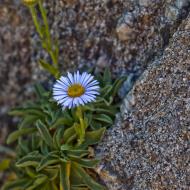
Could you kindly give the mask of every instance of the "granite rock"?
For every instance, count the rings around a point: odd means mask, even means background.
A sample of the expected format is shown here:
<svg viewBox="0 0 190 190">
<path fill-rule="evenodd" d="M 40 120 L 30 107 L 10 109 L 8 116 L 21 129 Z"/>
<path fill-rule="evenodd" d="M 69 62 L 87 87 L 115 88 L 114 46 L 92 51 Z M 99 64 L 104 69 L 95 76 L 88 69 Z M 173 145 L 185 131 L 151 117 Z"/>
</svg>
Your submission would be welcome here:
<svg viewBox="0 0 190 190">
<path fill-rule="evenodd" d="M 121 109 L 121 113 L 118 117 L 115 126 L 108 131 L 102 143 L 97 149 L 97 154 L 105 157 L 97 169 L 100 175 L 102 180 L 107 186 L 109 190 L 138 190 L 142 189 L 151 190 L 188 190 L 190 187 L 190 107 L 190 51 L 189 47 L 190 41 L 190 15 L 180 26 L 173 36 L 168 47 L 164 51 L 163 55 L 152 62 L 135 84 L 133 88 L 128 94 L 124 100 Z"/>
<path fill-rule="evenodd" d="M 8 131 L 13 125 L 13 121 L 7 114 L 11 107 L 22 103 L 24 99 L 31 98 L 31 77 L 30 52 L 30 39 L 29 24 L 26 9 L 20 10 L 21 6 L 16 3 L 16 1 L 11 1 L 4 0 L 0 2 L 0 82 L 0 119 L 0 144 L 4 143 Z"/>
<path fill-rule="evenodd" d="M 179 0 L 156 0 L 152 1 L 142 0 L 103 0 L 105 1 L 99 0 L 94 1 L 90 0 L 80 0 L 76 1 L 65 0 L 51 1 L 47 0 L 45 5 L 49 11 L 50 24 L 52 27 L 52 34 L 60 40 L 60 62 L 63 72 L 66 69 L 74 70 L 80 68 L 96 66 L 100 70 L 103 68 L 97 63 L 106 56 L 107 60 L 103 66 L 109 66 L 114 74 L 128 74 L 138 77 L 148 65 L 149 61 L 155 58 L 155 56 L 160 54 L 169 41 L 170 36 L 175 32 L 179 24 L 187 15 L 189 7 L 189 0 L 177 1 Z M 35 46 L 33 60 L 41 56 L 46 55 L 39 47 Z M 35 33 L 34 33 L 32 38 L 37 39 Z"/>
</svg>

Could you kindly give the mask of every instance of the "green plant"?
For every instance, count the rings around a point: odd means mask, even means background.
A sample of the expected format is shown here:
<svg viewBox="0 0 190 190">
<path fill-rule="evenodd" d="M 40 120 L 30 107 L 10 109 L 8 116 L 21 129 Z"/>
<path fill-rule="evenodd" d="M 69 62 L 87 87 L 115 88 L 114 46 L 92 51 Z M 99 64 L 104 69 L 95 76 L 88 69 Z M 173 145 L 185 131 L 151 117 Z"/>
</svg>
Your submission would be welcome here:
<svg viewBox="0 0 190 190">
<path fill-rule="evenodd" d="M 93 77 L 90 74 L 84 73 L 81 76 L 78 71 L 75 75 L 68 74 L 68 79 L 65 76 L 59 79 L 54 86 L 53 92 L 45 89 L 39 84 L 35 85 L 35 89 L 36 97 L 35 101 L 29 101 L 22 107 L 11 110 L 9 115 L 20 117 L 17 130 L 10 134 L 7 140 L 8 144 L 14 143 L 16 147 L 14 152 L 8 148 L 0 147 L 0 151 L 5 151 L 8 157 L 0 163 L 0 171 L 10 168 L 10 176 L 2 190 L 96 190 L 103 190 L 106 188 L 97 183 L 91 175 L 92 171 L 99 161 L 92 152 L 93 146 L 101 140 L 105 132 L 106 128 L 112 125 L 119 108 L 117 98 L 117 92 L 126 78 L 122 77 L 116 80 L 112 79 L 111 74 L 107 68 L 104 73 L 97 76 L 96 80 L 92 81 L 88 88 L 81 81 L 86 75 L 86 81 L 91 81 Z M 39 61 L 40 65 L 50 73 L 57 79 L 61 76 L 58 66 L 58 43 L 51 38 L 45 10 L 42 5 L 42 0 L 26 0 L 29 4 L 29 6 L 36 28 L 41 40 L 43 48 L 48 52 L 53 62 L 48 64 L 44 59 Z M 62 100 L 81 98 L 74 107 L 74 100 L 71 105 L 67 104 Z M 36 5 L 39 8 L 43 22 L 42 26 L 38 20 Z M 66 97 L 62 91 L 66 86 L 65 82 L 70 79 Z M 86 93 L 87 99 L 81 97 L 85 95 L 85 90 L 91 90 Z M 56 97 L 61 92 L 63 97 Z M 56 103 L 61 103 L 62 107 Z"/>
<path fill-rule="evenodd" d="M 31 13 L 32 18 L 37 32 L 41 41 L 42 46 L 44 49 L 49 55 L 51 59 L 51 62 L 49 63 L 45 60 L 44 59 L 40 59 L 38 63 L 42 67 L 47 71 L 52 74 L 55 78 L 59 78 L 60 77 L 60 73 L 58 64 L 59 52 L 59 47 L 58 40 L 55 38 L 54 40 L 51 36 L 48 22 L 46 10 L 43 6 L 42 4 L 43 0 L 23 0 L 23 1 L 28 7 Z M 39 13 L 41 16 L 41 18 L 38 17 Z"/>
<path fill-rule="evenodd" d="M 13 170 L 16 174 L 17 178 L 13 181 L 8 182 L 4 187 L 3 190 L 20 190 L 25 189 L 29 190 L 36 189 L 62 189 L 67 190 L 71 189 L 78 190 L 88 188 L 94 190 L 99 190 L 104 189 L 104 187 L 95 182 L 93 178 L 89 175 L 88 171 L 96 166 L 98 160 L 90 157 L 89 146 L 92 146 L 100 141 L 105 131 L 106 127 L 112 125 L 118 106 L 106 102 L 108 99 L 112 99 L 113 93 L 120 85 L 112 86 L 112 92 L 104 101 L 100 97 L 100 102 L 91 103 L 82 107 L 84 113 L 84 117 L 86 128 L 83 141 L 78 144 L 79 137 L 75 126 L 81 124 L 77 116 L 77 108 L 62 110 L 52 99 L 51 92 L 47 91 L 40 85 L 36 85 L 35 89 L 37 101 L 35 102 L 29 102 L 22 108 L 13 109 L 9 115 L 18 116 L 22 118 L 18 126 L 18 130 L 9 135 L 7 142 L 9 144 L 17 141 L 16 154 Z M 121 84 L 124 79 L 120 79 L 116 84 Z M 102 85 L 106 83 L 104 78 L 102 84 Z M 105 85 L 102 89 L 108 89 Z"/>
</svg>

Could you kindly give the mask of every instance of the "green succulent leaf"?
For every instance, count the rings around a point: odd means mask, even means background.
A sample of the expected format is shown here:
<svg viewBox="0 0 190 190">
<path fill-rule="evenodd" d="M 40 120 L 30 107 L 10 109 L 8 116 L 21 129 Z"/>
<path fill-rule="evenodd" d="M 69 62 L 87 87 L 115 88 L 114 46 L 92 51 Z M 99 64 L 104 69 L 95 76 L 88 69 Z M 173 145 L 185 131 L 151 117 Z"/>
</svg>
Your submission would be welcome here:
<svg viewBox="0 0 190 190">
<path fill-rule="evenodd" d="M 67 144 L 63 144 L 61 147 L 61 150 L 64 151 L 72 150 L 73 147 L 72 146 Z"/>
<path fill-rule="evenodd" d="M 41 161 L 42 157 L 37 151 L 33 151 L 35 152 L 32 152 L 18 160 L 16 163 L 16 166 L 19 167 L 23 167 L 34 166 L 34 167 L 38 166 L 40 161 Z"/>
<path fill-rule="evenodd" d="M 52 65 L 48 63 L 44 60 L 40 59 L 39 62 L 39 63 L 41 66 L 43 68 L 53 75 L 54 76 L 59 76 L 59 72 L 58 72 L 57 68 L 56 68 Z"/>
<path fill-rule="evenodd" d="M 49 155 L 42 159 L 38 166 L 36 170 L 39 172 L 41 170 L 48 166 L 50 166 L 56 164 L 60 162 L 59 157 L 58 155 L 53 155 L 50 153 Z"/>
<path fill-rule="evenodd" d="M 50 149 L 46 142 L 42 139 L 40 142 L 40 150 L 43 155 L 48 155 L 50 150 Z"/>
<path fill-rule="evenodd" d="M 10 115 L 19 116 L 25 116 L 29 114 L 30 115 L 38 116 L 43 118 L 43 117 L 47 116 L 39 109 L 30 107 L 31 108 L 23 108 L 11 109 L 13 110 L 9 112 Z"/>
<path fill-rule="evenodd" d="M 115 97 L 118 91 L 121 87 L 124 82 L 125 80 L 126 82 L 127 77 L 121 77 L 117 79 L 116 79 L 113 85 L 112 96 L 113 97 Z"/>
<path fill-rule="evenodd" d="M 67 126 L 71 126 L 73 122 L 72 121 L 72 120 L 67 119 L 69 118 L 58 118 L 55 122 L 51 127 L 52 128 L 57 128 L 57 127 L 66 125 Z"/>
<path fill-rule="evenodd" d="M 42 123 L 39 119 L 36 123 L 37 128 L 41 136 L 45 142 L 45 143 L 51 147 L 52 147 L 53 140 L 50 134 L 48 129 L 44 123 Z"/>
<path fill-rule="evenodd" d="M 103 76 L 103 80 L 105 84 L 111 84 L 112 80 L 110 69 L 107 67 L 104 72 Z"/>
<path fill-rule="evenodd" d="M 28 178 L 23 178 L 21 179 L 17 179 L 13 181 L 7 182 L 2 188 L 2 190 L 19 190 L 17 189 L 21 190 L 25 190 L 25 186 L 26 187 L 31 184 L 31 180 Z"/>
<path fill-rule="evenodd" d="M 60 166 L 60 174 L 61 188 L 59 188 L 65 190 L 69 190 L 71 189 L 70 182 L 71 165 L 71 163 L 69 162 L 65 163 L 63 162 Z"/>
<path fill-rule="evenodd" d="M 73 126 L 65 130 L 65 132 L 63 138 L 64 143 L 68 143 L 70 138 L 74 136 L 75 138 L 76 136 L 75 127 Z"/>
<path fill-rule="evenodd" d="M 40 137 L 38 136 L 34 133 L 32 134 L 31 135 L 31 149 L 33 150 L 37 150 L 40 146 Z"/>
<path fill-rule="evenodd" d="M 89 188 L 85 187 L 76 187 L 72 186 L 71 189 L 72 190 L 89 190 Z"/>
<path fill-rule="evenodd" d="M 81 158 L 88 155 L 90 153 L 88 152 L 90 151 L 86 150 L 72 149 L 74 150 L 69 150 L 67 151 L 67 155 L 72 157 L 72 156 Z"/>
<path fill-rule="evenodd" d="M 36 178 L 33 183 L 30 187 L 26 188 L 26 190 L 33 190 L 40 186 L 41 185 L 46 182 L 47 184 L 48 177 L 46 175 L 38 174 L 40 175 L 36 176 Z"/>
<path fill-rule="evenodd" d="M 43 170 L 43 173 L 48 176 L 48 179 L 52 181 L 57 179 L 59 174 L 59 165 L 56 165 L 57 168 L 53 167 L 48 167 Z"/>
<path fill-rule="evenodd" d="M 9 135 L 7 140 L 7 144 L 10 144 L 17 140 L 19 137 L 25 135 L 30 134 L 36 131 L 36 128 L 34 127 L 30 127 L 32 128 L 26 128 L 20 129 L 14 132 Z"/>
<path fill-rule="evenodd" d="M 113 121 L 111 117 L 105 114 L 98 114 L 97 117 L 96 115 L 94 119 L 111 125 L 113 124 Z"/>
<path fill-rule="evenodd" d="M 21 156 L 22 154 L 22 156 L 27 154 L 31 152 L 30 147 L 29 146 L 30 142 L 26 140 L 24 140 L 24 138 L 19 137 L 18 140 L 18 149 Z"/>
<path fill-rule="evenodd" d="M 63 136 L 65 131 L 65 128 L 64 127 L 61 127 L 57 128 L 57 129 L 54 134 L 53 137 L 53 145 L 58 149 L 59 149 L 61 145 L 61 141 L 63 140 Z"/>
<path fill-rule="evenodd" d="M 85 148 L 91 145 L 97 144 L 102 138 L 106 130 L 106 128 L 101 128 L 99 129 L 94 131 L 88 132 L 86 132 L 85 137 L 84 143 L 77 147 L 80 148 Z"/>
<path fill-rule="evenodd" d="M 34 168 L 30 167 L 25 167 L 26 174 L 31 178 L 35 178 L 37 175 L 36 170 Z"/>
<path fill-rule="evenodd" d="M 73 164 L 72 162 L 71 167 L 71 174 L 70 179 L 71 185 L 72 183 L 71 189 L 75 187 L 76 188 L 82 187 L 86 186 L 82 179 L 82 176 L 78 174 L 80 173 L 75 171 L 78 170 L 76 168 Z"/>
<path fill-rule="evenodd" d="M 35 92 L 36 94 L 39 99 L 43 99 L 45 93 L 47 93 L 47 91 L 41 86 L 43 85 L 37 84 L 34 86 Z"/>
<path fill-rule="evenodd" d="M 21 129 L 22 128 L 27 127 L 35 123 L 39 118 L 38 116 L 34 115 L 28 115 L 24 117 L 22 121 L 19 125 L 18 127 Z"/>
<path fill-rule="evenodd" d="M 83 182 L 91 189 L 94 190 L 105 190 L 105 189 L 101 184 L 100 186 L 97 182 L 96 183 L 92 177 L 91 178 L 89 174 L 87 174 L 87 173 L 82 167 L 75 163 L 73 163 L 74 169 L 75 167 L 75 172 L 82 177 Z"/>
<path fill-rule="evenodd" d="M 101 97 L 105 97 L 111 93 L 112 89 L 112 85 L 109 85 L 105 86 L 105 87 L 101 89 L 100 94 L 101 92 Z"/>
<path fill-rule="evenodd" d="M 72 156 L 69 156 L 70 160 L 75 162 L 79 165 L 86 168 L 94 168 L 99 162 L 99 160 L 95 159 L 84 159 Z"/>
</svg>

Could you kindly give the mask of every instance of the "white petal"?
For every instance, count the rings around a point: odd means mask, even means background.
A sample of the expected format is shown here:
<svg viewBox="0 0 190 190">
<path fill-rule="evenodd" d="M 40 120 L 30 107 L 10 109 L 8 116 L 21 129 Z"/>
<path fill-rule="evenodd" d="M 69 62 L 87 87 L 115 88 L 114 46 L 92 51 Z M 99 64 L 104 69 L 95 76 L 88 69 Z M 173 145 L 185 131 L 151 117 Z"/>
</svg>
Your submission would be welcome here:
<svg viewBox="0 0 190 190">
<path fill-rule="evenodd" d="M 99 81 L 94 80 L 92 81 L 86 85 L 86 88 L 100 84 L 97 82 Z"/>
<path fill-rule="evenodd" d="M 74 106 L 78 106 L 79 105 L 79 101 L 78 98 L 74 98 L 73 103 Z"/>
<path fill-rule="evenodd" d="M 69 96 L 65 95 L 54 95 L 53 98 L 58 101 L 59 100 L 63 99 Z"/>
<path fill-rule="evenodd" d="M 97 95 L 101 94 L 97 91 L 92 90 L 90 91 L 86 91 L 85 94 L 91 94 Z"/>
<path fill-rule="evenodd" d="M 68 87 L 68 85 L 63 82 L 64 81 L 58 80 L 57 83 L 58 84 L 62 85 L 60 86 Z"/>
<path fill-rule="evenodd" d="M 96 96 L 92 94 L 89 94 L 85 93 L 85 95 L 88 95 L 86 96 L 96 98 Z"/>
<path fill-rule="evenodd" d="M 81 96 L 82 101 L 85 103 L 89 102 L 88 101 L 88 96 L 84 94 L 84 95 Z"/>
<path fill-rule="evenodd" d="M 73 106 L 73 98 L 70 103 L 68 105 L 69 108 L 72 108 Z"/>
<path fill-rule="evenodd" d="M 88 96 L 88 102 L 90 102 L 94 100 L 96 98 L 94 97 Z"/>
<path fill-rule="evenodd" d="M 54 88 L 53 89 L 53 94 L 56 93 L 60 93 L 67 94 L 67 91 L 62 89 Z"/>
<path fill-rule="evenodd" d="M 70 86 L 71 83 L 69 82 L 68 78 L 62 76 L 60 79 L 60 81 L 64 83 L 66 86 Z"/>
<path fill-rule="evenodd" d="M 100 88 L 99 86 L 94 86 L 86 88 L 86 91 L 97 90 L 101 89 Z"/>
<path fill-rule="evenodd" d="M 54 88 L 62 89 L 65 85 L 61 84 L 57 82 L 53 85 L 53 89 Z"/>
<path fill-rule="evenodd" d="M 84 84 L 83 83 L 85 79 L 88 74 L 89 73 L 83 72 L 85 73 L 82 73 L 80 80 L 80 84 Z"/>
<path fill-rule="evenodd" d="M 58 101 L 59 104 L 63 104 L 70 98 L 66 97 L 64 98 L 63 98 L 59 100 Z"/>
<path fill-rule="evenodd" d="M 72 98 L 68 98 L 64 103 L 63 101 L 63 105 L 66 107 L 67 107 L 72 103 L 73 99 Z"/>
<path fill-rule="evenodd" d="M 74 78 L 74 82 L 75 84 L 78 83 L 77 78 L 77 73 L 74 73 L 73 78 Z"/>
<path fill-rule="evenodd" d="M 79 84 L 80 82 L 80 80 L 81 76 L 78 70 L 77 72 L 77 80 Z"/>
<path fill-rule="evenodd" d="M 89 82 L 93 80 L 94 77 L 90 75 L 89 76 L 87 79 L 86 77 L 83 83 L 83 86 L 86 87 Z"/>
<path fill-rule="evenodd" d="M 82 98 L 79 97 L 79 103 L 82 105 L 84 105 L 84 100 L 83 102 Z"/>
<path fill-rule="evenodd" d="M 95 98 L 96 97 L 92 97 L 88 95 L 84 94 L 81 98 L 82 98 L 82 100 L 86 103 L 93 101 Z"/>
<path fill-rule="evenodd" d="M 74 79 L 72 74 L 68 72 L 68 78 L 71 84 L 75 83 L 74 82 Z"/>
<path fill-rule="evenodd" d="M 53 99 L 57 101 L 61 99 L 63 97 L 61 96 L 53 96 Z"/>
</svg>

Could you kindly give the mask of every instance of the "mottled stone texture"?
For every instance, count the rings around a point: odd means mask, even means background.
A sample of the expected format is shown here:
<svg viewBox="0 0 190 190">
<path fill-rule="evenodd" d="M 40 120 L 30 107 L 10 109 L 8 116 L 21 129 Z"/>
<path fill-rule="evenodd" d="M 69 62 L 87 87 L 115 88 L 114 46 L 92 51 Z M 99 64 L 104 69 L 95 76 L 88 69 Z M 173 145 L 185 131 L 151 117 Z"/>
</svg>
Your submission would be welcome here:
<svg viewBox="0 0 190 190">
<path fill-rule="evenodd" d="M 7 113 L 11 107 L 19 103 L 20 104 L 22 103 L 24 98 L 28 98 L 31 93 L 28 87 L 31 81 L 31 77 L 30 54 L 30 37 L 29 20 L 27 19 L 25 9 L 20 9 L 22 8 L 13 2 L 15 1 L 0 0 L 0 90 L 0 144 L 2 144 L 6 137 L 7 131 L 12 125 L 12 120 L 8 117 Z"/>
<path fill-rule="evenodd" d="M 47 8 L 48 6 L 50 22 L 53 29 L 52 33 L 59 38 L 61 47 L 60 56 L 60 62 L 64 70 L 65 69 L 76 69 L 77 67 L 96 66 L 98 71 L 106 66 L 110 66 L 112 73 L 119 74 L 127 74 L 134 77 L 139 76 L 153 58 L 161 53 L 163 49 L 168 43 L 170 37 L 175 31 L 180 22 L 187 14 L 188 10 L 189 0 L 160 0 L 149 1 L 145 0 L 77 0 L 59 0 L 55 1 L 46 1 Z M 34 51 L 34 60 L 38 57 L 45 55 L 37 46 L 34 50 L 38 49 L 38 52 Z M 32 38 L 36 40 L 35 34 Z"/>
<path fill-rule="evenodd" d="M 97 152 L 104 154 L 104 160 L 99 167 L 99 172 L 107 186 L 109 190 L 175 190 L 189 190 L 190 188 L 190 107 L 190 16 L 186 21 L 182 23 L 177 32 L 172 37 L 170 44 L 165 50 L 162 56 L 151 64 L 148 68 L 142 75 L 136 83 L 133 88 L 124 100 L 122 107 L 122 118 L 119 117 L 115 127 L 109 130 L 103 142 Z"/>
</svg>

